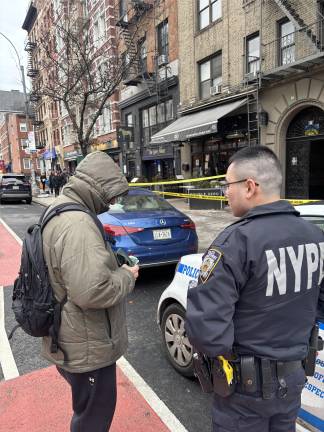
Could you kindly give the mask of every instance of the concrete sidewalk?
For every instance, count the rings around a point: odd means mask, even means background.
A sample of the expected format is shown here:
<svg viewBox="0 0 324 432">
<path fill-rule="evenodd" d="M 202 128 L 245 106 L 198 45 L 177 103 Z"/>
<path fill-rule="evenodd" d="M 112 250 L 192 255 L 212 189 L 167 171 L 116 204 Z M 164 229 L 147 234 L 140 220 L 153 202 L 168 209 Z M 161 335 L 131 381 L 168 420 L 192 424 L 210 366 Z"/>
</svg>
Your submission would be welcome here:
<svg viewBox="0 0 324 432">
<path fill-rule="evenodd" d="M 215 237 L 228 225 L 237 219 L 231 214 L 230 209 L 220 210 L 190 210 L 186 199 L 178 198 L 167 199 L 172 205 L 182 212 L 183 212 L 195 222 L 199 241 L 199 252 L 203 252 L 208 248 Z M 44 206 L 48 206 L 52 204 L 55 199 L 53 195 L 45 194 L 41 194 L 36 197 L 33 197 L 33 201 Z"/>
</svg>

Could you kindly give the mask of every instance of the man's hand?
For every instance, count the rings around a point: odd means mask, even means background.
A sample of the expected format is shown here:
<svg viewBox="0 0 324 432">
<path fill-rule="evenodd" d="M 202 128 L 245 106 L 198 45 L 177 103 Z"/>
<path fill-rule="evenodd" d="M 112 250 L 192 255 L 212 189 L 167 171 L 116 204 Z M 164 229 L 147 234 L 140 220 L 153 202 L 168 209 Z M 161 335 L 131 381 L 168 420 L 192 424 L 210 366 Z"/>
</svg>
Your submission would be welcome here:
<svg viewBox="0 0 324 432">
<path fill-rule="evenodd" d="M 123 263 L 122 268 L 125 268 L 132 273 L 136 281 L 137 277 L 138 279 L 139 271 L 139 266 L 137 265 L 131 267 L 125 264 L 124 265 Z"/>
</svg>

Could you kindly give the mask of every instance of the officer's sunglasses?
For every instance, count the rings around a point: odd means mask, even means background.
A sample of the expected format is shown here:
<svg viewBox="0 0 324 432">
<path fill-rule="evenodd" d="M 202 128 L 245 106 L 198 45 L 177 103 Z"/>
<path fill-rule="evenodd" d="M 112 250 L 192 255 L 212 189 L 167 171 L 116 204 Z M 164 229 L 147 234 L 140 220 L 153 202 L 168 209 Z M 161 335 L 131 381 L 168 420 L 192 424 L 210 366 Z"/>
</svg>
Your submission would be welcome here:
<svg viewBox="0 0 324 432">
<path fill-rule="evenodd" d="M 241 180 L 230 182 L 221 181 L 220 184 L 222 191 L 225 193 L 228 189 L 230 185 L 235 184 L 246 182 L 250 178 L 246 178 Z M 259 183 L 255 182 L 254 182 L 256 186 L 259 186 Z"/>
</svg>

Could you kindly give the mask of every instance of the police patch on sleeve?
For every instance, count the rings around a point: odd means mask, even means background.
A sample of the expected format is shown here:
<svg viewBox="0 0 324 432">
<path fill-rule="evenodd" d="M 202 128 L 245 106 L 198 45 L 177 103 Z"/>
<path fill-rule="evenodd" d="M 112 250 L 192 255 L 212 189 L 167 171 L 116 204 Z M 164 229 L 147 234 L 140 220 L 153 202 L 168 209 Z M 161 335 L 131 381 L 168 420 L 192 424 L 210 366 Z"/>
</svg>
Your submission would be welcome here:
<svg viewBox="0 0 324 432">
<path fill-rule="evenodd" d="M 219 250 L 215 248 L 210 248 L 207 252 L 203 260 L 200 270 L 200 278 L 203 284 L 206 282 L 217 265 L 222 255 L 222 254 Z"/>
</svg>

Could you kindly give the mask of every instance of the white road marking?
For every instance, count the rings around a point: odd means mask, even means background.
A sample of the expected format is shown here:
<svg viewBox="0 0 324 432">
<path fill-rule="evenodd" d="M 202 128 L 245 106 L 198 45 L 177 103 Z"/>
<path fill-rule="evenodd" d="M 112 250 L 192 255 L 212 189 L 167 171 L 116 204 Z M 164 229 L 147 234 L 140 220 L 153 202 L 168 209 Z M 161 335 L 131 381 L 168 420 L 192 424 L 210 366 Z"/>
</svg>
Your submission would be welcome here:
<svg viewBox="0 0 324 432">
<path fill-rule="evenodd" d="M 4 287 L 0 286 L 0 362 L 2 370 L 5 380 L 7 380 L 18 377 L 19 373 L 12 353 L 5 329 L 4 314 L 4 295 L 3 288 Z"/>
<path fill-rule="evenodd" d="M 0 362 L 2 370 L 5 380 L 16 378 L 19 374 L 12 352 L 11 347 L 9 343 L 5 329 L 4 310 L 4 295 L 3 288 L 4 287 L 0 286 Z M 12 229 L 0 218 L 0 222 L 5 228 L 15 239 L 22 246 L 22 241 Z"/>
<path fill-rule="evenodd" d="M 117 365 L 132 383 L 139 392 L 155 412 L 161 419 L 166 426 L 173 432 L 187 432 L 187 430 L 180 422 L 164 403 L 155 393 L 151 388 L 135 370 L 126 359 L 123 357 L 117 361 Z"/>
<path fill-rule="evenodd" d="M 16 240 L 21 246 L 23 242 L 22 241 L 18 235 L 8 226 L 4 220 L 0 218 L 0 222 L 6 229 Z"/>
</svg>

